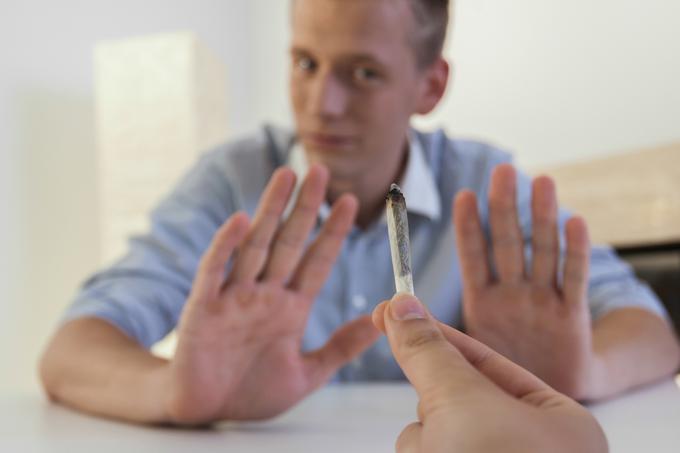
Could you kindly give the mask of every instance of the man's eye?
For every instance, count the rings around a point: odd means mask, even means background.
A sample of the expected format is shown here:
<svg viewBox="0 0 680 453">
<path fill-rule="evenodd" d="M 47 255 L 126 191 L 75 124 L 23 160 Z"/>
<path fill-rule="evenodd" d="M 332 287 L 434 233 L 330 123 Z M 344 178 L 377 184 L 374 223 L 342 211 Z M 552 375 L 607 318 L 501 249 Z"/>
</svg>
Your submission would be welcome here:
<svg viewBox="0 0 680 453">
<path fill-rule="evenodd" d="M 360 82 L 371 82 L 377 80 L 379 76 L 378 72 L 372 69 L 365 67 L 358 67 L 353 70 L 353 75 L 354 79 Z"/>
<path fill-rule="evenodd" d="M 313 60 L 311 58 L 307 57 L 300 57 L 296 59 L 295 64 L 297 68 L 298 69 L 305 72 L 311 71 L 315 68 L 315 64 Z"/>
</svg>

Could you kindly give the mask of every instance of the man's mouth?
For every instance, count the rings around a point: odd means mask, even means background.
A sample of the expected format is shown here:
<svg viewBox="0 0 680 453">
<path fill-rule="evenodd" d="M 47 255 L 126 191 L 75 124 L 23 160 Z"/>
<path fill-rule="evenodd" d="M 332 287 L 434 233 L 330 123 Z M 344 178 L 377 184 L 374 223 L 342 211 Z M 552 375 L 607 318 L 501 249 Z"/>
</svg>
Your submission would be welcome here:
<svg viewBox="0 0 680 453">
<path fill-rule="evenodd" d="M 301 134 L 301 140 L 305 143 L 314 147 L 327 148 L 344 148 L 354 143 L 355 139 L 351 136 L 347 135 L 333 134 L 318 132 L 306 132 Z"/>
</svg>

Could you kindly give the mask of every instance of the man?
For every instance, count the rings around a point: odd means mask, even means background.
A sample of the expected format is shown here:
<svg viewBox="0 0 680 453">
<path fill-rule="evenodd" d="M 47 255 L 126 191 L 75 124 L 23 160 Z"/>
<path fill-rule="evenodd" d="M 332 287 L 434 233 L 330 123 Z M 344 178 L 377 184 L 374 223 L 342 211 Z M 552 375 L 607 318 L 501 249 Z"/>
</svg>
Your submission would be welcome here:
<svg viewBox="0 0 680 453">
<path fill-rule="evenodd" d="M 429 113 L 442 97 L 448 80 L 448 64 L 440 57 L 446 26 L 446 0 L 297 0 L 292 3 L 291 94 L 297 130 L 295 136 L 268 129 L 258 136 L 209 152 L 153 213 L 150 234 L 132 241 L 129 255 L 88 282 L 46 351 L 40 373 L 50 397 L 85 411 L 141 422 L 203 423 L 221 419 L 267 418 L 284 411 L 337 373 L 339 380 L 402 378 L 403 374 L 367 315 L 375 302 L 388 299 L 394 291 L 385 223 L 381 217 L 389 183 L 399 181 L 408 199 L 416 290 L 434 316 L 465 331 L 533 372 L 558 390 L 580 399 L 599 399 L 669 374 L 678 366 L 678 347 L 663 310 L 652 294 L 607 249 L 590 249 L 584 222 L 557 210 L 554 183 L 543 176 L 532 183 L 515 173 L 506 154 L 482 144 L 449 140 L 443 133 L 423 134 L 409 129 L 411 115 Z M 178 325 L 178 348 L 171 362 L 155 358 L 145 349 Z M 560 248 L 558 230 L 566 233 L 566 248 Z"/>
</svg>

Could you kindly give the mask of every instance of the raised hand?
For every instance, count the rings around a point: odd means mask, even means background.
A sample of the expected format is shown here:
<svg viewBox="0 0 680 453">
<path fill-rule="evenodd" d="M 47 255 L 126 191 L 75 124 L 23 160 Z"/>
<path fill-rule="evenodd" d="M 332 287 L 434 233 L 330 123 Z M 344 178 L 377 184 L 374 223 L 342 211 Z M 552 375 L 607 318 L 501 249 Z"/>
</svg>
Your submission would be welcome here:
<svg viewBox="0 0 680 453">
<path fill-rule="evenodd" d="M 345 195 L 338 199 L 322 229 L 309 247 L 304 247 L 317 218 L 318 209 L 323 200 L 328 177 L 327 170 L 320 166 L 312 166 L 301 188 L 296 205 L 287 220 L 281 224 L 281 217 L 295 185 L 295 174 L 289 169 L 283 168 L 276 171 L 266 189 L 252 223 L 243 212 L 234 214 L 216 233 L 200 264 L 189 299 L 181 316 L 178 329 L 178 346 L 170 368 L 170 391 L 166 407 L 171 420 L 179 423 L 201 423 L 225 419 L 237 420 L 268 418 L 283 412 L 326 381 L 340 367 L 362 352 L 376 340 L 379 335 L 368 316 L 359 318 L 340 328 L 322 349 L 304 355 L 301 351 L 301 342 L 310 308 L 326 279 L 344 240 L 352 225 L 357 209 L 355 197 Z M 230 273 L 225 277 L 225 266 L 233 255 L 234 259 Z"/>
<path fill-rule="evenodd" d="M 524 242 L 518 219 L 516 200 L 516 173 L 511 165 L 500 165 L 493 171 L 489 195 L 489 217 L 495 277 L 491 269 L 486 241 L 483 233 L 475 195 L 469 191 L 462 192 L 455 198 L 454 219 L 463 280 L 463 317 L 467 333 L 535 374 L 560 391 L 577 398 L 587 398 L 598 367 L 592 349 L 592 335 L 587 300 L 589 242 L 585 221 L 575 216 L 566 223 L 566 254 L 561 282 L 558 278 L 560 253 L 557 220 L 558 210 L 554 182 L 548 177 L 535 178 L 532 188 L 532 263 L 529 271 L 524 258 Z"/>
<path fill-rule="evenodd" d="M 604 453 L 608 450 L 606 438 L 597 422 L 589 412 L 569 398 L 557 392 L 528 372 L 475 340 L 452 328 L 436 321 L 416 298 L 406 295 L 397 295 L 390 301 L 384 302 L 374 309 L 373 318 L 376 327 L 387 334 L 395 358 L 418 393 L 418 421 L 407 426 L 397 440 L 396 450 L 401 453 L 476 452 L 563 452 Z"/>
</svg>

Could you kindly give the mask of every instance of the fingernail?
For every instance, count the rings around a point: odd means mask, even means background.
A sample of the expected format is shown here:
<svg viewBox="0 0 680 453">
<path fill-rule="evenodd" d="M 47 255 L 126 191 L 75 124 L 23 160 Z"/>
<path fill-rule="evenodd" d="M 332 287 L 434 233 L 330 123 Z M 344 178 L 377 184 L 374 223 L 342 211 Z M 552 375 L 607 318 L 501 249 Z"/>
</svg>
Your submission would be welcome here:
<svg viewBox="0 0 680 453">
<path fill-rule="evenodd" d="M 426 314 L 424 306 L 413 296 L 405 295 L 397 295 L 390 303 L 390 311 L 394 320 L 402 321 L 416 319 L 426 319 Z"/>
</svg>

